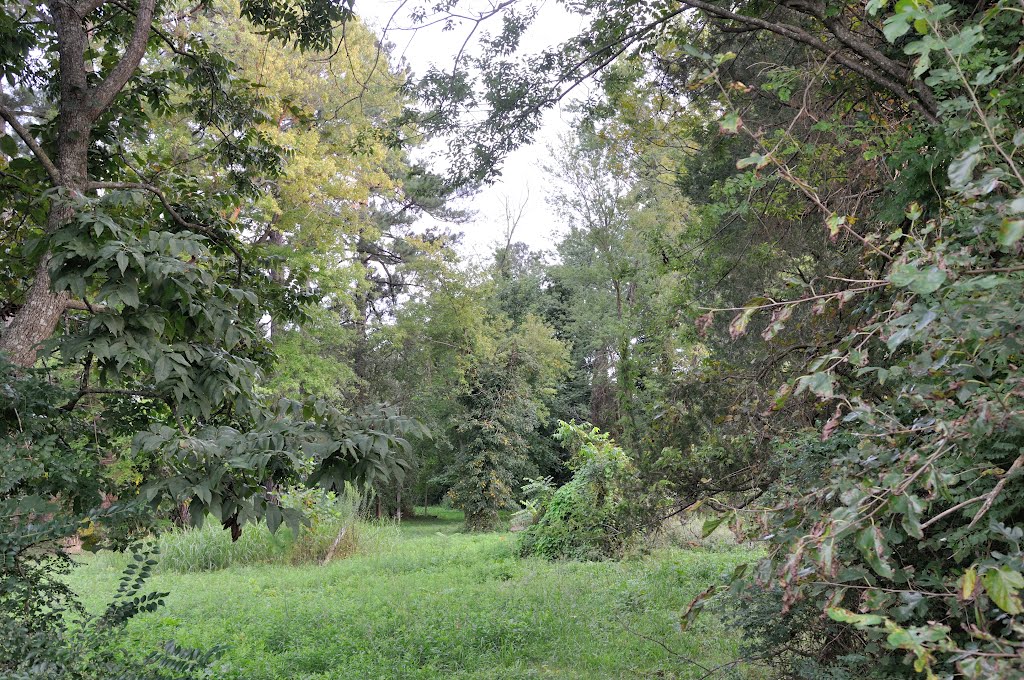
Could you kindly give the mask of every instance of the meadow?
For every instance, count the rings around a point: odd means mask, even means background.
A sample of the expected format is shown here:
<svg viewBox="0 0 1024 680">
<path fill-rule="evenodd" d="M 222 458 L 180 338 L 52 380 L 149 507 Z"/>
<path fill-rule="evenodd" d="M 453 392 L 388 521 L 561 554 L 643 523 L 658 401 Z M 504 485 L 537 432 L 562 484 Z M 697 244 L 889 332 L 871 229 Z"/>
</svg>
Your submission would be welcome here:
<svg viewBox="0 0 1024 680">
<path fill-rule="evenodd" d="M 732 665 L 739 641 L 713 616 L 704 616 L 685 632 L 679 631 L 679 615 L 691 598 L 752 555 L 749 550 L 720 541 L 693 548 L 660 547 L 621 561 L 558 562 L 514 556 L 514 533 L 462 534 L 460 513 L 432 508 L 432 518 L 415 517 L 399 524 L 358 524 L 358 549 L 327 564 L 292 565 L 269 554 L 269 563 L 231 563 L 225 568 L 187 573 L 169 557 L 149 582 L 154 590 L 169 592 L 164 608 L 131 621 L 123 642 L 127 651 L 152 649 L 168 640 L 195 647 L 225 646 L 213 677 L 241 680 L 356 678 L 718 678 L 741 677 L 742 668 Z M 97 612 L 114 592 L 125 557 L 103 553 L 84 557 L 69 579 L 89 610 Z"/>
</svg>

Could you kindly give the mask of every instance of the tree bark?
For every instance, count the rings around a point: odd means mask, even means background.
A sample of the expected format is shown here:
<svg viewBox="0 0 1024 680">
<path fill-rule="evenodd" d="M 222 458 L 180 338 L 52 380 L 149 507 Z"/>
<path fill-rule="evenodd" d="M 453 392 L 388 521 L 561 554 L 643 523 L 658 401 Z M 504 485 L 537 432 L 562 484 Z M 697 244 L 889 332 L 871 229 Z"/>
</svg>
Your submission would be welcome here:
<svg viewBox="0 0 1024 680">
<path fill-rule="evenodd" d="M 47 270 L 49 259 L 48 254 L 42 258 L 37 267 L 34 281 L 27 293 L 24 303 L 0 337 L 0 353 L 6 354 L 9 361 L 18 366 L 28 367 L 35 363 L 38 345 L 53 334 L 61 315 L 66 307 L 69 296 L 66 292 L 56 294 L 51 291 L 51 281 Z"/>
<path fill-rule="evenodd" d="M 57 37 L 59 58 L 59 96 L 55 163 L 51 161 L 39 145 L 26 142 L 50 175 L 58 194 L 52 199 L 45 229 L 49 236 L 74 217 L 73 200 L 82 195 L 88 184 L 88 153 L 93 123 L 110 105 L 137 68 L 145 51 L 155 9 L 155 0 L 141 0 L 131 38 L 119 62 L 102 82 L 92 88 L 88 87 L 85 55 L 89 43 L 83 16 L 101 3 L 91 1 L 79 6 L 65 0 L 50 0 L 48 7 Z M 26 367 L 35 364 L 38 346 L 52 335 L 71 297 L 67 291 L 54 292 L 48 269 L 51 254 L 48 250 L 40 260 L 24 302 L 0 337 L 0 352 L 16 365 Z M 19 135 L 26 139 L 27 130 L 10 120 Z"/>
</svg>

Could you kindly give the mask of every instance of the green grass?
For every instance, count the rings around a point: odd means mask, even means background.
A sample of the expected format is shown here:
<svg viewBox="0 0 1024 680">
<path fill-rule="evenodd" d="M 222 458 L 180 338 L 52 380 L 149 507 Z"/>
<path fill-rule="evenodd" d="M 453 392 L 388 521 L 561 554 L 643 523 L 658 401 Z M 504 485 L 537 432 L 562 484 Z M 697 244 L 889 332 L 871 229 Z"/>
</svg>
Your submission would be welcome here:
<svg viewBox="0 0 1024 680">
<path fill-rule="evenodd" d="M 678 615 L 692 597 L 753 554 L 735 546 L 714 551 L 661 549 L 643 558 L 607 563 L 551 563 L 537 559 L 521 560 L 513 556 L 514 535 L 502 533 L 476 535 L 461 533 L 457 514 L 431 512 L 439 518 L 406 520 L 400 527 L 377 527 L 377 534 L 360 537 L 358 554 L 323 566 L 252 565 L 201 573 L 158 573 L 151 581 L 152 588 L 170 593 L 165 608 L 131 622 L 126 644 L 146 651 L 170 639 L 191 646 L 228 645 L 218 677 L 242 679 L 410 678 L 699 678 L 706 672 L 681 660 L 683 654 L 707 668 L 732 660 L 737 640 L 710 615 L 683 634 L 678 629 Z M 92 612 L 100 609 L 116 587 L 121 560 L 102 556 L 90 558 L 70 578 Z M 712 677 L 728 678 L 726 670 Z"/>
</svg>

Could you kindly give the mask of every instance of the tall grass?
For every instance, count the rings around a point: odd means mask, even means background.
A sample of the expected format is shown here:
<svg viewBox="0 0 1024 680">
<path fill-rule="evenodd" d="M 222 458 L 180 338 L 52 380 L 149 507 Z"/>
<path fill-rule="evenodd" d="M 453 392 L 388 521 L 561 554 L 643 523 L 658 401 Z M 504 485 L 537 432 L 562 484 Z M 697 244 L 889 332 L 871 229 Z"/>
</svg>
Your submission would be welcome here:
<svg viewBox="0 0 1024 680">
<path fill-rule="evenodd" d="M 359 495 L 351 491 L 337 496 L 320 492 L 293 491 L 282 495 L 282 504 L 288 507 L 301 507 L 310 519 L 310 525 L 301 527 L 297 534 L 283 527 L 273 535 L 264 524 L 246 525 L 237 541 L 231 542 L 230 533 L 224 530 L 214 521 L 207 522 L 203 527 L 171 530 L 159 536 L 160 559 L 158 571 L 190 573 L 220 570 L 233 566 L 260 564 L 305 564 L 322 563 L 328 558 L 339 559 L 355 554 L 365 542 L 376 548 L 386 543 L 387 527 L 376 526 L 358 518 Z"/>
</svg>

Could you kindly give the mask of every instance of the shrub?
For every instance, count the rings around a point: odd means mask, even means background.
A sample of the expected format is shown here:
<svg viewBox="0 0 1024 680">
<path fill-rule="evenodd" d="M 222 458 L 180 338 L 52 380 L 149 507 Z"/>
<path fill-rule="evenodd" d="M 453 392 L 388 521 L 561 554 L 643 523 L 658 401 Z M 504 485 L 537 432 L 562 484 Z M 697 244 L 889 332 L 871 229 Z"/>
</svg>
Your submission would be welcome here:
<svg viewBox="0 0 1024 680">
<path fill-rule="evenodd" d="M 532 481 L 523 488 L 528 495 L 525 510 L 533 515 L 533 524 L 520 535 L 519 554 L 543 556 L 552 559 L 601 559 L 620 556 L 640 533 L 640 526 L 633 518 L 626 492 L 634 476 L 634 468 L 627 454 L 613 442 L 608 434 L 573 423 L 560 422 L 556 437 L 572 451 L 568 464 L 574 475 L 568 483 L 553 491 L 548 483 Z"/>
</svg>

